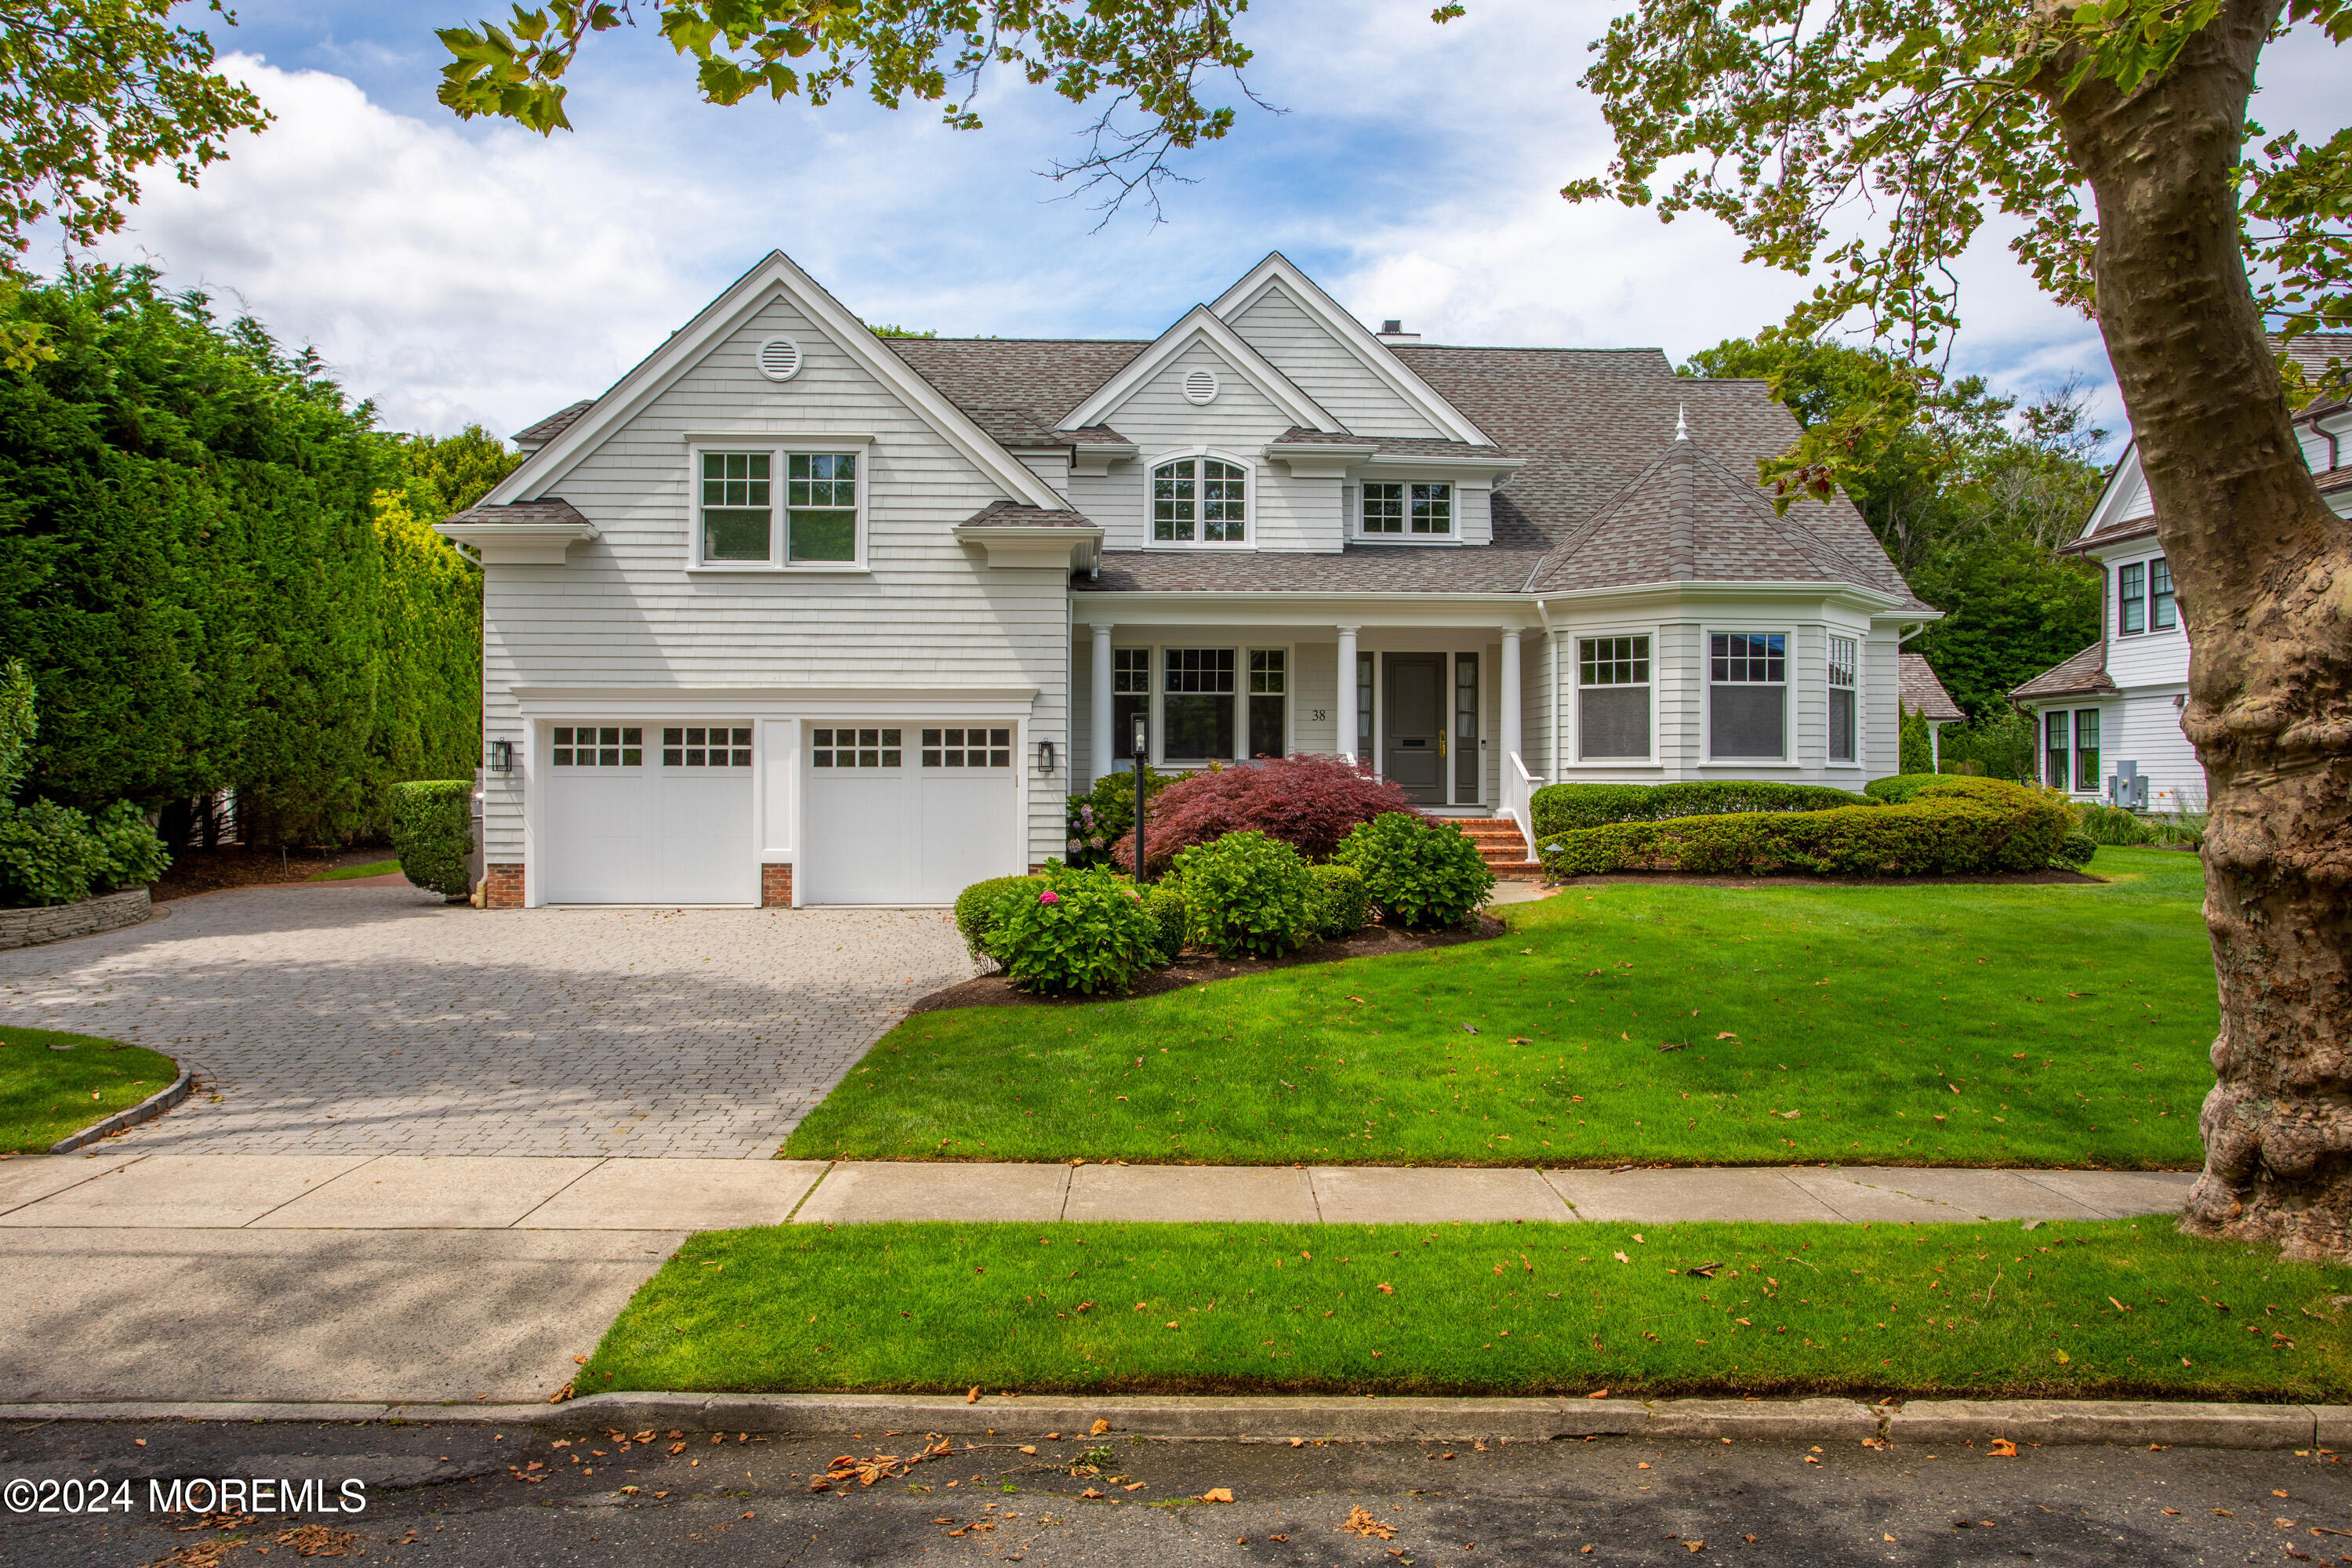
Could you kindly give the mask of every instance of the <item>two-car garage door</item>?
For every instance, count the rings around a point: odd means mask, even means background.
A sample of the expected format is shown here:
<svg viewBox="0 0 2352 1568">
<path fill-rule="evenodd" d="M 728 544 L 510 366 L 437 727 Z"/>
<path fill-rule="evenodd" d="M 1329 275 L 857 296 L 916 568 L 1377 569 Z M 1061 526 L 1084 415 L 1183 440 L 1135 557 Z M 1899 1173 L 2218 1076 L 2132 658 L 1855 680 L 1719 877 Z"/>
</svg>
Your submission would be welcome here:
<svg viewBox="0 0 2352 1568">
<path fill-rule="evenodd" d="M 801 725 L 803 744 L 763 759 L 768 766 L 795 769 L 803 795 L 796 875 L 803 904 L 946 903 L 972 881 L 1022 870 L 1015 795 L 1019 775 L 1010 727 L 893 722 Z M 556 903 L 759 903 L 761 885 L 753 797 L 755 727 L 748 723 L 558 725 L 549 731 L 544 803 L 544 900 Z M 791 792 L 770 791 L 772 804 Z"/>
</svg>

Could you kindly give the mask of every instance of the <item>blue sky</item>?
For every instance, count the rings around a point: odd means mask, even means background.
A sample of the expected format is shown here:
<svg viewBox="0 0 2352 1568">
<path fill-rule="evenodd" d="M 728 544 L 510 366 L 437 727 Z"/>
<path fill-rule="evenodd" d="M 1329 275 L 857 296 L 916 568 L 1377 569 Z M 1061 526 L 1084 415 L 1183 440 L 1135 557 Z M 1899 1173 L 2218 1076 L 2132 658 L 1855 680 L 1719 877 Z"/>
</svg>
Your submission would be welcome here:
<svg viewBox="0 0 2352 1568">
<path fill-rule="evenodd" d="M 817 110 L 797 100 L 714 109 L 695 100 L 690 69 L 647 29 L 595 38 L 572 78 L 574 133 L 546 140 L 510 127 L 458 122 L 433 100 L 443 54 L 432 30 L 488 15 L 480 4 L 247 0 L 217 42 L 279 118 L 191 192 L 156 181 L 108 257 L 154 260 L 173 280 L 243 302 L 289 342 L 315 342 L 355 395 L 374 397 L 390 426 L 446 431 L 477 418 L 502 434 L 606 384 L 771 247 L 785 248 L 863 317 L 961 334 L 1148 337 L 1279 247 L 1368 321 L 1397 316 L 1434 342 L 1661 347 L 1678 356 L 1776 320 L 1802 283 L 1740 261 L 1719 225 L 1561 203 L 1559 185 L 1603 167 L 1610 144 L 1592 101 L 1572 83 L 1615 5 L 1589 0 L 1474 0 L 1468 18 L 1438 28 L 1426 0 L 1269 0 L 1244 17 L 1254 89 L 1284 113 L 1244 108 L 1234 137 L 1187 159 L 1160 224 L 1131 212 L 1108 222 L 1035 173 L 1077 148 L 1084 110 L 1007 80 L 982 93 L 983 132 L 949 132 L 928 105 L 891 113 L 854 96 Z M 1969 260 L 1961 364 L 2027 392 L 2080 374 L 2105 386 L 2108 369 L 2091 324 L 2042 302 L 1996 244 Z M 2291 40 L 2268 61 L 2260 120 L 2326 130 L 2342 61 L 2324 47 Z"/>
</svg>

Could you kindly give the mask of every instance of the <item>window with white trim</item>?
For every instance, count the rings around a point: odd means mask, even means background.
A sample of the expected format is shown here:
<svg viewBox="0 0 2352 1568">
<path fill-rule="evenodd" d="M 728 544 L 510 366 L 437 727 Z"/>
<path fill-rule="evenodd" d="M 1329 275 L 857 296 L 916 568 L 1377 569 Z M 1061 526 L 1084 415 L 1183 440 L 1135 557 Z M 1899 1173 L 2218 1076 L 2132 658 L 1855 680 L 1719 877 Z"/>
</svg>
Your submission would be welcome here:
<svg viewBox="0 0 2352 1568">
<path fill-rule="evenodd" d="M 1113 757 L 1130 763 L 1134 757 L 1134 720 L 1139 715 L 1148 715 L 1150 701 L 1152 649 L 1146 647 L 1124 647 L 1113 649 L 1112 722 Z"/>
<path fill-rule="evenodd" d="M 550 763 L 557 767 L 604 768 L 641 766 L 643 759 L 641 727 L 579 726 L 552 727 Z"/>
<path fill-rule="evenodd" d="M 672 767 L 749 767 L 751 763 L 751 732 L 749 727 L 679 726 L 663 728 L 662 765 Z"/>
<path fill-rule="evenodd" d="M 691 452 L 694 506 L 690 565 L 705 569 L 770 570 L 800 567 L 817 569 L 855 567 L 862 559 L 861 455 L 853 451 L 789 451 L 778 449 L 698 447 Z"/>
<path fill-rule="evenodd" d="M 852 453 L 793 453 L 789 456 L 785 502 L 788 521 L 786 559 L 788 563 L 845 563 L 856 560 L 856 523 L 857 456 Z"/>
<path fill-rule="evenodd" d="M 700 454 L 699 506 L 700 559 L 715 564 L 768 564 L 773 556 L 772 454 L 763 451 L 706 451 Z"/>
<path fill-rule="evenodd" d="M 2055 710 L 2044 714 L 2044 784 L 2051 789 L 2064 790 L 2070 788 L 2070 752 L 2071 716 L 2068 710 Z"/>
<path fill-rule="evenodd" d="M 1164 678 L 1161 697 L 1162 757 L 1173 763 L 1234 759 L 1235 740 L 1236 651 L 1231 648 L 1169 648 L 1162 650 Z"/>
<path fill-rule="evenodd" d="M 1155 542 L 1240 544 L 1246 542 L 1247 472 L 1237 464 L 1209 457 L 1190 457 L 1161 463 L 1152 469 L 1152 536 Z"/>
<path fill-rule="evenodd" d="M 1248 757 L 1286 756 L 1287 708 L 1286 649 L 1249 649 L 1249 681 L 1247 703 Z"/>
<path fill-rule="evenodd" d="M 1857 760 L 1858 723 L 1858 640 L 1831 636 L 1828 660 L 1828 760 L 1833 763 L 1852 763 Z"/>
<path fill-rule="evenodd" d="M 2074 731 L 2075 791 L 2080 792 L 2095 792 L 2100 786 L 2100 710 L 2095 709 L 2074 710 Z"/>
<path fill-rule="evenodd" d="M 1644 759 L 1651 757 L 1651 637 L 1638 635 L 1578 638 L 1578 754 L 1580 761 Z"/>
<path fill-rule="evenodd" d="M 1787 675 L 1786 633 L 1718 633 L 1710 635 L 1709 701 L 1709 757 L 1718 760 L 1782 760 L 1786 759 Z"/>
<path fill-rule="evenodd" d="M 1443 539 L 1453 538 L 1454 494 L 1451 481 L 1407 482 L 1369 481 L 1360 486 L 1360 531 L 1367 537 Z"/>
</svg>

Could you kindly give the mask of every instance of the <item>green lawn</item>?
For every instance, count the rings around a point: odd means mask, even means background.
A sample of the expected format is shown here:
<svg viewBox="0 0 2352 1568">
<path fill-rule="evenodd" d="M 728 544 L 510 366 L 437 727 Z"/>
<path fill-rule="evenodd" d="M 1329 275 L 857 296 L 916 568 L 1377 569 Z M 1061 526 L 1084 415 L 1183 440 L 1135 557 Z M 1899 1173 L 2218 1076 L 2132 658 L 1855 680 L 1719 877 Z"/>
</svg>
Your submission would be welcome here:
<svg viewBox="0 0 2352 1568">
<path fill-rule="evenodd" d="M 1290 968 L 1154 997 L 1071 1007 L 968 1009 L 916 1015 L 887 1036 L 784 1144 L 791 1157 L 1506 1164 L 1818 1162 L 2185 1168 L 2201 1162 L 2196 1112 L 2212 1080 L 2207 1054 L 2218 1020 L 2198 860 L 2178 852 L 2101 847 L 2092 884 L 1727 888 L 1610 883 L 1508 909 L 1506 938 L 1408 955 Z"/>
<path fill-rule="evenodd" d="M 401 870 L 400 862 L 394 858 L 332 868 L 309 878 L 310 882 L 368 878 L 394 873 Z"/>
<path fill-rule="evenodd" d="M 632 1299 L 582 1373 L 579 1389 L 736 1391 L 1300 1392 L 1661 1395 L 1693 1393 L 2173 1396 L 2328 1402 L 2352 1397 L 2352 1317 L 2328 1305 L 2352 1283 L 2346 1268 L 2281 1261 L 2273 1250 L 2189 1238 L 2152 1219 L 2040 1226 L 1673 1225 L 1560 1224 L 1401 1226 L 891 1224 L 826 1228 L 798 1225 L 697 1235 Z"/>
<path fill-rule="evenodd" d="M 37 1152 L 98 1120 L 131 1106 L 170 1085 L 179 1070 L 171 1058 L 146 1049 L 97 1037 L 19 1027 L 0 1027 L 0 1152 Z"/>
</svg>

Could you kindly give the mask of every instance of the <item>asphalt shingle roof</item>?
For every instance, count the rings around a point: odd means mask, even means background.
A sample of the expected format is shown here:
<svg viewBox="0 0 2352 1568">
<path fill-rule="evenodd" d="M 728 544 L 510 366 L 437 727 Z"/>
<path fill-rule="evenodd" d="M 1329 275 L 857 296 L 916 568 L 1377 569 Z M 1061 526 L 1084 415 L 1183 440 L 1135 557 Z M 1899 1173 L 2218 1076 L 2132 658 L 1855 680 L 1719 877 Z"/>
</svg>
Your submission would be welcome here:
<svg viewBox="0 0 2352 1568">
<path fill-rule="evenodd" d="M 446 521 L 456 522 L 497 522 L 546 524 L 561 523 L 590 527 L 588 519 L 569 502 L 560 498 L 542 498 L 499 505 L 478 504 L 453 515 Z"/>
<path fill-rule="evenodd" d="M 964 528 L 1013 527 L 1060 527 L 1092 530 L 1099 526 L 1083 513 L 1066 509 L 1045 509 L 1001 500 L 990 504 L 957 526 Z"/>
<path fill-rule="evenodd" d="M 514 434 L 511 438 L 516 444 L 528 448 L 543 445 L 559 436 L 593 405 L 593 399 L 584 399 L 573 403 Z"/>
<path fill-rule="evenodd" d="M 2030 699 L 2103 693 L 2118 689 L 2104 667 L 2106 646 L 2104 638 L 2072 658 L 2021 685 L 2010 693 L 2013 699 Z"/>
<path fill-rule="evenodd" d="M 1929 721 L 1959 721 L 1966 716 L 1951 698 L 1924 655 L 1905 651 L 1897 656 L 1900 701 L 1903 710 L 1920 711 Z"/>
</svg>

